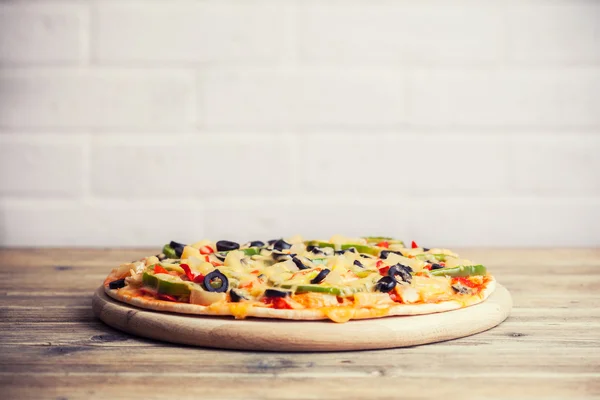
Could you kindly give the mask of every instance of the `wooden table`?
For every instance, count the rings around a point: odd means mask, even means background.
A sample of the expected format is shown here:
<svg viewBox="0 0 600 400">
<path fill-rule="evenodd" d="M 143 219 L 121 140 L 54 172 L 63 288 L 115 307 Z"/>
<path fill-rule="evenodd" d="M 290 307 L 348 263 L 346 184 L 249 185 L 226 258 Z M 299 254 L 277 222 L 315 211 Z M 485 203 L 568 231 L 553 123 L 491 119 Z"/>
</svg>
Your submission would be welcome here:
<svg viewBox="0 0 600 400">
<path fill-rule="evenodd" d="M 5 249 L 0 252 L 0 399 L 169 398 L 224 398 L 229 399 L 252 398 L 286 399 L 291 398 L 428 398 L 434 396 L 463 399 L 474 398 L 600 398 L 600 250 L 585 249 L 537 250 L 502 250 L 466 249 L 459 252 L 466 257 L 485 263 L 512 293 L 515 306 L 509 319 L 500 326 L 479 335 L 442 343 L 391 350 L 327 353 L 272 353 L 216 350 L 187 347 L 139 339 L 109 328 L 92 316 L 91 296 L 112 267 L 125 260 L 133 260 L 148 253 L 144 250 Z"/>
</svg>

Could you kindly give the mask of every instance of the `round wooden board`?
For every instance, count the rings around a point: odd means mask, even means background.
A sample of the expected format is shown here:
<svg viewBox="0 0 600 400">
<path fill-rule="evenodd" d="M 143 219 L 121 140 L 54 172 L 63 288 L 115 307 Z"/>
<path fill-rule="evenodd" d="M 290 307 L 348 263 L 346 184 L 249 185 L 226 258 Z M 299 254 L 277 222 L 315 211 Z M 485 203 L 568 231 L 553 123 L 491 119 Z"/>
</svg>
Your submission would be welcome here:
<svg viewBox="0 0 600 400">
<path fill-rule="evenodd" d="M 112 327 L 139 336 L 170 342 L 198 346 L 231 349 L 274 351 L 334 351 L 380 349 L 411 346 L 448 340 L 476 334 L 498 325 L 508 317 L 512 304 L 510 292 L 498 284 L 493 294 L 484 302 L 470 307 L 442 313 L 412 316 L 398 316 L 375 319 L 352 321 L 340 324 L 329 321 L 297 321 L 250 318 L 243 320 L 236 320 L 231 317 L 214 317 L 157 312 L 140 308 L 116 301 L 105 294 L 102 286 L 96 291 L 93 300 L 93 309 L 96 316 Z"/>
</svg>

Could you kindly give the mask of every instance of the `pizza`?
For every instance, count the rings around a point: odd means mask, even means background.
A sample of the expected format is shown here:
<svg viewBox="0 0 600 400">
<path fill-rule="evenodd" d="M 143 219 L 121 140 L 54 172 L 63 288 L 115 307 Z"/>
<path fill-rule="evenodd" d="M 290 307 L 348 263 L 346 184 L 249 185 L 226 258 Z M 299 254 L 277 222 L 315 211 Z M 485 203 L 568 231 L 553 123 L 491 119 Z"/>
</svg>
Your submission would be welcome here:
<svg viewBox="0 0 600 400">
<path fill-rule="evenodd" d="M 378 318 L 392 316 L 426 314 L 454 310 L 483 302 L 494 291 L 495 281 L 484 266 L 460 257 L 452 251 L 444 248 L 423 248 L 413 242 L 408 247 L 400 240 L 387 237 L 368 237 L 352 238 L 336 235 L 328 240 L 304 240 L 301 236 L 264 241 L 253 241 L 243 244 L 227 240 L 212 241 L 204 240 L 189 245 L 172 241 L 164 246 L 161 253 L 123 264 L 111 271 L 104 283 L 104 290 L 111 297 L 119 301 L 151 310 L 199 315 L 268 318 L 294 320 L 314 320 L 327 319 L 340 323 L 355 319 Z"/>
</svg>

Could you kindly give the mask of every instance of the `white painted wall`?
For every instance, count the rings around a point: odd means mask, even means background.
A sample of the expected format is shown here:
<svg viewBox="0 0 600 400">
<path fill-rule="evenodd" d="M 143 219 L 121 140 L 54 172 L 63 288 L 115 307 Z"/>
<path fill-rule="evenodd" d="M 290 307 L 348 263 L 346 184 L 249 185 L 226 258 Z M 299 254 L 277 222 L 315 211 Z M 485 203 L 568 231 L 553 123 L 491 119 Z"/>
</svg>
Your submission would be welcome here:
<svg viewBox="0 0 600 400">
<path fill-rule="evenodd" d="M 191 241 L 203 238 L 264 239 L 297 233 L 325 238 L 334 233 L 394 235 L 430 246 L 600 246 L 600 2 L 591 0 L 509 0 L 499 1 L 426 0 L 414 1 L 370 0 L 339 1 L 247 0 L 191 1 L 173 0 L 23 0 L 0 3 L 0 246 L 158 246 L 169 240 Z"/>
</svg>

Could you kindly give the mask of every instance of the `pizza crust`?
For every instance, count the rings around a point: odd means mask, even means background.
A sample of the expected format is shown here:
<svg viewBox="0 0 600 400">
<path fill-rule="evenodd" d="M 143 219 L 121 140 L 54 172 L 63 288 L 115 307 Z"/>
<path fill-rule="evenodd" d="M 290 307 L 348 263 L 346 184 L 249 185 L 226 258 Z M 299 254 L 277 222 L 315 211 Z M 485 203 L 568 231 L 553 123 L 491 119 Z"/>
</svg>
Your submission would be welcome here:
<svg viewBox="0 0 600 400">
<path fill-rule="evenodd" d="M 362 319 L 379 318 L 391 316 L 405 316 L 429 314 L 449 311 L 474 305 L 483 302 L 494 292 L 496 284 L 494 277 L 490 277 L 484 290 L 477 295 L 471 296 L 461 302 L 453 300 L 438 303 L 418 304 L 398 304 L 383 308 L 361 308 L 357 309 L 345 307 L 336 307 L 313 309 L 277 309 L 262 307 L 251 307 L 242 303 L 220 304 L 208 306 L 204 306 L 186 303 L 178 303 L 160 300 L 147 297 L 141 297 L 126 288 L 122 289 L 110 289 L 105 285 L 104 290 L 108 295 L 116 300 L 142 308 L 156 311 L 198 315 L 217 316 L 234 316 L 238 318 L 250 317 L 292 320 L 316 320 L 331 319 L 337 322 L 344 322 L 351 319 Z"/>
</svg>

